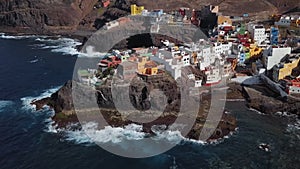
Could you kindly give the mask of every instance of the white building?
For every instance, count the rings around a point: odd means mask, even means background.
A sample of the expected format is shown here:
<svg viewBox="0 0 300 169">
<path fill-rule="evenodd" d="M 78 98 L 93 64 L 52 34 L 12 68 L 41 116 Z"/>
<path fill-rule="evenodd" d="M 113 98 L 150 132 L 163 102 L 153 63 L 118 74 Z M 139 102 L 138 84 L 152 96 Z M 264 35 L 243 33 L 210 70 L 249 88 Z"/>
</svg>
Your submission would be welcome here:
<svg viewBox="0 0 300 169">
<path fill-rule="evenodd" d="M 210 86 L 211 85 L 217 84 L 222 80 L 222 76 L 219 68 L 215 67 L 211 67 L 205 71 L 205 73 L 207 77 L 206 86 Z"/>
<path fill-rule="evenodd" d="M 218 56 L 221 56 L 222 54 L 226 54 L 230 55 L 231 54 L 232 42 L 227 43 L 229 44 L 221 43 L 215 43 L 213 48 L 213 52 Z"/>
<path fill-rule="evenodd" d="M 278 47 L 270 46 L 264 51 L 263 56 L 263 63 L 267 70 L 271 70 L 276 64 L 280 63 L 280 62 L 286 55 L 291 54 L 292 49 L 291 48 L 291 47 L 282 48 Z"/>
<path fill-rule="evenodd" d="M 211 47 L 206 47 L 204 48 L 200 51 L 197 53 L 197 56 L 200 61 L 199 66 L 200 66 L 200 70 L 205 70 L 205 68 L 211 65 L 215 60 L 215 55 L 212 54 Z"/>
<path fill-rule="evenodd" d="M 267 39 L 266 28 L 265 30 L 264 26 L 258 25 L 249 25 L 248 30 L 251 34 L 251 38 L 259 44 L 260 44 Z"/>
<path fill-rule="evenodd" d="M 182 52 L 181 51 L 182 61 L 184 65 L 184 66 L 188 66 L 191 65 L 190 60 L 191 62 L 191 58 L 189 57 L 191 57 L 188 53 Z"/>
<path fill-rule="evenodd" d="M 289 94 L 300 94 L 300 87 L 294 86 L 289 86 Z"/>
<path fill-rule="evenodd" d="M 165 65 L 165 70 L 169 72 L 173 77 L 175 80 L 181 77 L 181 74 L 182 70 L 181 70 L 185 65 L 183 61 L 178 57 L 173 57 L 171 52 L 167 51 L 163 49 L 160 49 L 155 56 L 151 57 L 151 61 L 152 60 L 161 64 Z"/>
<path fill-rule="evenodd" d="M 195 80 L 195 87 L 202 87 L 202 80 Z"/>
</svg>

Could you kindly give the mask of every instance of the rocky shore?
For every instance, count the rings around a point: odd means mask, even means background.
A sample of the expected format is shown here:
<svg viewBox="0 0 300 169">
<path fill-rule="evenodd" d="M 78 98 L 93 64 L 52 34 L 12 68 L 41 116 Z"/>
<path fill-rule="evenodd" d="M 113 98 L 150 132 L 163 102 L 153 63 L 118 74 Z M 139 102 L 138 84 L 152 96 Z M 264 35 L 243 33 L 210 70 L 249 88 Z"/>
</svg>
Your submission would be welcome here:
<svg viewBox="0 0 300 169">
<path fill-rule="evenodd" d="M 299 118 L 300 112 L 300 99 L 299 97 L 289 96 L 287 100 L 285 101 L 281 100 L 277 94 L 264 85 L 254 85 L 250 87 L 248 86 L 244 86 L 243 89 L 243 93 L 247 101 L 247 106 L 250 108 L 260 111 L 261 113 L 268 114 L 282 113 L 285 112 L 291 114 L 297 115 L 298 119 Z"/>
<path fill-rule="evenodd" d="M 99 107 L 87 108 L 75 111 L 72 94 L 72 88 L 79 83 L 73 81 L 69 81 L 60 89 L 50 97 L 35 101 L 31 104 L 36 105 L 37 110 L 43 109 L 45 105 L 49 106 L 54 109 L 55 113 L 53 119 L 60 128 L 65 127 L 71 123 L 78 122 L 78 112 L 86 114 L 88 119 L 93 120 L 101 113 L 107 123 L 108 124 L 115 127 L 122 127 L 133 123 L 143 125 L 144 132 L 153 134 L 151 128 L 155 125 L 164 125 L 168 126 L 173 124 L 180 115 L 178 114 L 180 107 L 180 94 L 178 94 L 178 86 L 167 77 L 163 80 L 156 83 L 146 84 L 136 81 L 132 84 L 130 94 L 131 102 L 135 108 L 142 111 L 148 109 L 151 104 L 146 96 L 154 86 L 165 89 L 163 90 L 169 101 L 163 114 L 155 120 L 148 123 L 137 123 L 125 118 L 116 110 L 113 99 L 110 86 L 105 85 L 95 91 L 91 90 L 91 91 L 84 90 L 85 94 L 95 96 Z M 227 90 L 226 98 L 228 101 L 233 100 L 237 100 L 241 101 L 245 99 L 247 106 L 260 112 L 266 114 L 275 114 L 279 112 L 286 112 L 297 115 L 299 119 L 300 105 L 299 98 L 290 96 L 286 102 L 276 98 L 276 94 L 264 85 L 243 86 L 240 84 L 232 82 L 226 85 L 228 87 L 221 90 Z M 186 136 L 188 138 L 197 140 L 203 127 L 209 111 L 211 103 L 211 92 L 202 92 L 199 111 L 192 129 Z M 223 112 L 222 118 L 218 123 L 218 127 L 208 141 L 219 139 L 229 134 L 237 128 L 237 120 L 229 113 Z M 151 117 L 155 112 L 152 112 L 153 114 L 137 114 L 141 118 L 146 119 Z"/>
<path fill-rule="evenodd" d="M 141 81 L 137 81 L 131 83 L 130 92 L 130 99 L 132 104 L 136 109 L 141 111 L 143 113 L 135 114 L 141 118 L 152 122 L 137 123 L 126 117 L 118 112 L 115 107 L 111 91 L 111 87 L 107 85 L 102 86 L 95 91 L 91 90 L 83 90 L 84 93 L 79 92 L 76 94 L 91 96 L 91 100 L 95 95 L 98 107 L 94 107 L 90 105 L 81 109 L 74 105 L 73 99 L 74 95 L 71 90 L 78 87 L 78 83 L 73 81 L 69 81 L 58 91 L 48 98 L 45 98 L 41 100 L 35 101 L 32 104 L 36 105 L 36 109 L 38 110 L 42 109 L 45 105 L 49 106 L 54 109 L 55 113 L 53 119 L 60 128 L 66 127 L 69 124 L 79 122 L 78 118 L 84 114 L 86 120 L 94 121 L 101 112 L 107 124 L 116 127 L 123 127 L 131 123 L 143 125 L 143 131 L 147 133 L 153 134 L 152 127 L 156 125 L 164 125 L 169 126 L 173 124 L 177 118 L 185 117 L 185 114 L 180 114 L 180 94 L 176 85 L 167 75 L 166 77 L 160 81 L 146 84 Z M 212 98 L 210 93 L 202 92 L 199 110 L 192 128 L 186 136 L 187 138 L 197 140 L 199 139 L 200 134 L 208 116 Z M 228 135 L 237 129 L 237 121 L 234 116 L 224 110 L 220 110 L 221 115 L 221 119 L 215 122 L 210 122 L 218 125 L 208 140 L 209 141 L 216 140 Z M 165 95 L 168 103 L 163 113 L 158 118 L 153 121 L 151 119 L 158 112 L 144 112 L 152 106 L 157 108 L 160 104 L 158 102 L 163 101 L 158 98 L 161 96 L 157 96 L 151 100 L 157 100 L 157 103 L 153 102 L 150 103 L 147 95 L 149 94 L 153 87 L 163 89 Z M 237 84 L 230 84 L 227 97 L 230 98 L 242 98 L 241 91 Z M 90 102 L 85 96 L 80 96 L 84 101 L 81 102 Z M 188 113 L 190 105 L 184 110 Z M 122 99 L 123 95 L 119 95 L 119 99 Z M 76 100 L 78 103 L 82 100 Z M 129 112 L 132 110 L 126 110 Z"/>
</svg>

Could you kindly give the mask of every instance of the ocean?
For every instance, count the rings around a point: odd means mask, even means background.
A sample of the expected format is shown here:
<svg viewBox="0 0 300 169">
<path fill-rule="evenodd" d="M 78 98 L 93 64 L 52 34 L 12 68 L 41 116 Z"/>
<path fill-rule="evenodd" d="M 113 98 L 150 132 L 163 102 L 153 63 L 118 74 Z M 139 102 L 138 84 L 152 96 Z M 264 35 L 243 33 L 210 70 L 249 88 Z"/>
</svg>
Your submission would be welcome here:
<svg viewBox="0 0 300 169">
<path fill-rule="evenodd" d="M 140 159 L 134 159 L 122 157 L 112 154 L 92 143 L 83 132 L 77 131 L 57 130 L 53 128 L 51 118 L 53 111 L 47 108 L 37 112 L 30 104 L 31 100 L 42 98 L 50 95 L 57 90 L 68 80 L 72 78 L 73 69 L 79 54 L 74 47 L 80 43 L 75 40 L 59 37 L 54 38 L 31 36 L 16 37 L 0 34 L 0 41 L 0 157 L 0 169 L 50 168 L 69 169 L 85 168 L 98 169 L 118 169 L 122 168 L 139 169 L 192 169 L 223 168 L 264 169 L 289 168 L 294 169 L 299 168 L 300 158 L 300 122 L 294 117 L 283 115 L 266 115 L 247 109 L 244 102 L 227 102 L 226 109 L 236 116 L 238 121 L 238 129 L 231 135 L 213 144 L 204 144 L 185 140 L 172 149 L 162 154 L 152 157 Z M 131 139 L 137 137 L 134 132 L 119 132 L 117 137 L 105 133 L 114 132 L 114 130 L 98 132 L 104 136 L 107 142 L 130 135 Z M 266 152 L 258 148 L 261 143 L 269 144 L 271 151 Z M 169 138 L 180 139 L 175 135 L 168 135 Z M 122 144 L 122 139 L 115 141 L 115 144 Z"/>
</svg>

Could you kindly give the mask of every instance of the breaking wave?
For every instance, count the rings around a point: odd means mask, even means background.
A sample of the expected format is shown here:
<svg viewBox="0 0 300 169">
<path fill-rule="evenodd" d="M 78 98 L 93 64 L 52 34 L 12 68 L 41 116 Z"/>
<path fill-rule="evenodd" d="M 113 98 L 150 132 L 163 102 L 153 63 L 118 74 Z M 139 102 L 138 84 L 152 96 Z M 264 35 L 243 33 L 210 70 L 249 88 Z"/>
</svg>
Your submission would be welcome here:
<svg viewBox="0 0 300 169">
<path fill-rule="evenodd" d="M 25 110 L 35 110 L 36 106 L 31 104 L 33 101 L 42 99 L 47 97 L 51 97 L 50 96 L 61 88 L 61 86 L 53 88 L 46 90 L 44 90 L 41 95 L 37 96 L 33 96 L 25 97 L 20 99 L 22 102 L 23 107 L 21 107 Z"/>
<path fill-rule="evenodd" d="M 80 41 L 76 39 L 66 38 L 59 36 L 45 36 L 35 35 L 13 36 L 7 35 L 4 33 L 0 33 L 0 38 L 3 39 L 11 39 L 15 40 L 24 39 L 32 39 L 38 44 L 29 45 L 34 48 L 41 49 L 50 49 L 52 53 L 53 52 L 56 53 L 60 53 L 64 55 L 71 55 L 81 57 L 97 57 L 106 55 L 104 53 L 94 52 L 94 51 L 93 47 L 89 46 L 87 48 L 87 53 L 83 53 L 79 51 L 77 47 L 83 44 Z"/>
<path fill-rule="evenodd" d="M 116 144 L 124 142 L 122 141 L 134 140 L 138 141 L 143 139 L 149 136 L 149 134 L 142 132 L 143 128 L 141 125 L 131 124 L 124 127 L 125 128 L 119 127 L 114 127 L 108 126 L 103 129 L 98 130 L 98 124 L 94 122 L 88 122 L 90 123 L 83 124 L 79 130 L 79 124 L 74 124 L 70 125 L 65 129 L 55 129 L 55 132 L 61 132 L 64 136 L 64 140 L 88 146 L 93 145 L 96 143 L 111 143 Z M 172 131 L 168 130 L 166 131 L 162 131 L 160 132 L 154 131 L 155 135 L 149 137 L 152 139 L 159 141 L 165 140 L 171 143 L 178 143 L 183 144 L 188 143 L 204 145 L 208 144 L 207 142 L 185 138 L 185 137 L 181 135 L 180 131 Z M 217 144 L 222 141 L 218 140 L 212 144 Z"/>
<path fill-rule="evenodd" d="M 16 36 L 7 35 L 4 33 L 0 33 L 0 38 L 3 39 L 24 39 L 35 38 L 38 36 L 34 35 L 26 35 L 22 36 L 24 35 Z M 44 35 L 43 37 L 45 37 Z"/>
<path fill-rule="evenodd" d="M 66 134 L 65 135 L 67 141 L 72 141 L 78 144 L 93 144 L 94 142 L 99 143 L 120 143 L 125 140 L 139 140 L 143 139 L 146 135 L 142 130 L 142 126 L 133 124 L 128 125 L 123 128 L 119 127 L 114 128 L 110 126 L 108 126 L 101 130 L 98 129 L 98 124 L 93 122 L 90 122 L 83 125 L 82 124 L 82 129 L 72 130 L 67 130 L 69 129 L 63 130 L 62 128 L 62 132 Z"/>
<path fill-rule="evenodd" d="M 64 55 L 83 55 L 83 53 L 79 52 L 78 53 L 77 46 L 82 45 L 82 43 L 75 39 L 58 37 L 54 38 L 53 37 L 49 38 L 49 37 L 44 38 L 42 37 L 38 37 L 40 38 L 36 38 L 35 41 L 43 43 L 36 46 L 41 49 L 51 49 L 51 52 L 60 53 L 61 53 Z"/>
<path fill-rule="evenodd" d="M 58 133 L 57 124 L 56 125 L 54 120 L 53 122 L 53 119 L 51 118 L 53 118 L 55 114 L 54 110 L 50 110 L 49 108 L 47 115 L 48 115 L 48 117 L 44 122 L 46 126 L 47 127 L 43 130 L 46 132 L 51 133 Z"/>
</svg>

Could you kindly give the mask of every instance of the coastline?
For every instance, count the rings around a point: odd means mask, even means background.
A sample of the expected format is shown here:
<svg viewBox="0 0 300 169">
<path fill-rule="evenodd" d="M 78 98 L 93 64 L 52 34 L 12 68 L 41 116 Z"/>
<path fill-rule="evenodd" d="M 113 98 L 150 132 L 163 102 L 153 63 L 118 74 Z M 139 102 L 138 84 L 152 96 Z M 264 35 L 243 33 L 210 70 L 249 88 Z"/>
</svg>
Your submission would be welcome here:
<svg viewBox="0 0 300 169">
<path fill-rule="evenodd" d="M 49 98 L 45 98 L 41 100 L 35 101 L 31 104 L 36 105 L 37 110 L 43 109 L 44 105 L 50 106 L 51 109 L 54 109 L 55 113 L 54 117 L 52 118 L 55 122 L 58 128 L 64 128 L 71 124 L 78 123 L 79 121 L 77 116 L 78 111 L 75 112 L 73 105 L 69 105 L 70 101 L 67 99 L 72 99 L 70 94 L 71 90 L 71 83 L 69 80 L 59 91 L 55 93 Z M 147 123 L 142 124 L 131 121 L 121 116 L 121 115 L 116 109 L 109 106 L 105 108 L 98 106 L 101 108 L 87 109 L 83 109 L 84 115 L 86 115 L 88 120 L 92 121 L 98 117 L 100 112 L 106 121 L 110 126 L 117 127 L 123 127 L 127 125 L 132 124 L 142 125 L 144 133 L 154 134 L 151 130 L 152 126 L 157 125 L 172 125 L 179 116 L 176 112 L 171 110 L 176 107 L 174 107 L 163 113 L 164 114 L 154 121 Z M 237 121 L 235 117 L 231 114 L 225 111 L 224 111 L 221 119 L 218 123 L 218 127 L 214 134 L 209 138 L 208 142 L 213 142 L 217 140 L 221 139 L 227 136 L 231 133 L 235 131 L 237 127 Z M 199 111 L 196 121 L 192 129 L 186 137 L 189 139 L 198 140 L 201 130 L 206 120 L 205 120 L 208 114 L 207 109 L 210 105 L 210 94 L 208 94 L 203 96 L 203 100 L 200 107 L 202 107 Z M 140 114 L 144 119 L 148 118 L 152 113 L 156 113 L 151 111 L 150 115 Z M 231 93 L 232 98 L 237 93 Z M 109 93 L 104 93 L 102 94 L 106 95 Z M 240 95 L 235 97 L 241 97 Z"/>
<path fill-rule="evenodd" d="M 72 91 L 72 82 L 69 81 L 58 91 L 48 98 L 46 98 L 32 102 L 31 104 L 36 105 L 36 110 L 41 110 L 46 105 L 55 111 L 55 115 L 52 118 L 58 128 L 66 128 L 68 125 L 79 122 L 77 115 L 78 112 L 74 110 L 74 104 L 70 105 L 72 98 L 71 89 Z M 248 108 L 259 112 L 265 115 L 276 115 L 277 112 L 283 111 L 289 106 L 291 107 L 289 102 L 285 103 L 279 100 L 277 100 L 269 96 L 265 96 L 261 94 L 256 95 L 259 97 L 249 97 L 249 93 L 244 92 L 246 87 L 234 82 L 230 82 L 228 85 L 228 92 L 226 97 L 229 101 L 238 100 L 245 103 Z M 88 114 L 88 119 L 92 121 L 101 113 L 108 124 L 114 127 L 123 127 L 130 124 L 144 125 L 143 132 L 153 134 L 151 130 L 151 126 L 156 125 L 170 125 L 177 117 L 175 112 L 165 112 L 163 117 L 153 122 L 146 124 L 135 123 L 122 117 L 115 108 L 110 107 L 111 103 L 104 103 L 109 105 L 92 109 L 81 110 L 81 112 L 93 112 Z M 236 118 L 229 113 L 223 111 L 223 115 L 216 131 L 223 131 L 218 134 L 211 136 L 208 142 L 213 142 L 219 139 L 221 139 L 229 135 L 230 133 L 235 131 L 238 126 L 238 122 Z M 194 140 L 199 137 L 199 133 L 203 124 L 203 120 L 205 121 L 207 113 L 205 113 L 209 107 L 211 98 L 211 95 L 208 93 L 202 96 L 201 106 L 203 109 L 199 111 L 194 128 L 191 131 L 186 138 Z M 104 89 L 102 94 L 107 95 L 109 90 Z M 262 102 L 261 99 L 266 100 L 275 100 L 272 102 Z M 296 113 L 294 112 L 299 118 L 299 114 L 296 114 L 298 110 L 296 106 Z M 256 94 L 256 89 L 251 94 Z M 266 107 L 274 107 L 269 109 Z M 280 102 L 281 104 L 276 107 Z"/>
</svg>

